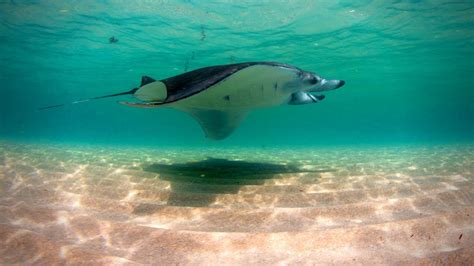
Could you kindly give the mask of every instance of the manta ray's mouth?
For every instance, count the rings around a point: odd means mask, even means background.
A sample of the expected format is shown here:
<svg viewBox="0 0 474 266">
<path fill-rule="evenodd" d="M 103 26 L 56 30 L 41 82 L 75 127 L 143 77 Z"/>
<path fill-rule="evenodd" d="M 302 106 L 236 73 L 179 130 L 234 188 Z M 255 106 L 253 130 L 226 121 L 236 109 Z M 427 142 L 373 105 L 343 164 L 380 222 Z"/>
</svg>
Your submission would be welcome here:
<svg viewBox="0 0 474 266">
<path fill-rule="evenodd" d="M 343 80 L 330 80 L 322 79 L 320 83 L 319 83 L 313 88 L 308 91 L 313 92 L 319 92 L 332 90 L 337 89 L 345 85 L 346 82 Z"/>
</svg>

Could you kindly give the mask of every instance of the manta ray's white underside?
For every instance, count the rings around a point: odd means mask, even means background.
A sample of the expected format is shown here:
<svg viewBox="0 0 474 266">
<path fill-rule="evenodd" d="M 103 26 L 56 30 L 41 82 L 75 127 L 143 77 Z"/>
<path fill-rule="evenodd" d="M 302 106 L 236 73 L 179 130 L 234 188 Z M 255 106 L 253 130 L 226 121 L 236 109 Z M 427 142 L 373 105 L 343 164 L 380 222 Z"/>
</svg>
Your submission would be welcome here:
<svg viewBox="0 0 474 266">
<path fill-rule="evenodd" d="M 289 68 L 265 65 L 255 65 L 244 68 L 202 91 L 198 93 L 177 101 L 155 105 L 147 103 L 124 103 L 128 105 L 138 107 L 170 107 L 180 110 L 189 114 L 198 121 L 208 138 L 215 139 L 223 139 L 232 133 L 240 124 L 251 109 L 278 105 L 287 102 L 291 94 L 298 89 L 298 73 L 293 69 Z M 148 88 L 146 95 L 147 100 L 153 99 L 153 94 L 156 93 L 156 100 L 163 95 L 163 91 L 158 88 L 161 86 L 155 86 L 155 90 Z M 141 94 L 139 89 L 136 94 Z"/>
</svg>

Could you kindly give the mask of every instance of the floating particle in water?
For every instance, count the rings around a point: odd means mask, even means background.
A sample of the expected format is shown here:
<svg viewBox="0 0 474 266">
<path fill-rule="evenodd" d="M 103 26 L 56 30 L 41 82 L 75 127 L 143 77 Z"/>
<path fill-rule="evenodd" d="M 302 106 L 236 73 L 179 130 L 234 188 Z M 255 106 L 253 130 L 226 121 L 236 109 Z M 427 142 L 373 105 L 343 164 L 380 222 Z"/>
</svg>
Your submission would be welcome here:
<svg viewBox="0 0 474 266">
<path fill-rule="evenodd" d="M 205 30 L 204 31 L 204 27 L 205 26 L 201 25 L 201 41 L 204 41 L 206 37 Z"/>
<path fill-rule="evenodd" d="M 186 58 L 185 60 L 184 69 L 185 73 L 189 68 L 190 63 L 193 59 L 194 61 L 195 56 L 195 52 L 193 51 L 191 54 L 191 56 Z"/>
<path fill-rule="evenodd" d="M 186 72 L 188 70 L 189 66 L 189 60 L 187 57 L 185 60 L 184 68 L 184 72 Z"/>
<path fill-rule="evenodd" d="M 115 39 L 115 36 L 113 36 L 109 38 L 109 43 L 117 43 L 119 41 L 116 37 Z"/>
<path fill-rule="evenodd" d="M 461 233 L 458 239 L 461 240 L 461 239 L 463 235 L 462 233 Z"/>
</svg>

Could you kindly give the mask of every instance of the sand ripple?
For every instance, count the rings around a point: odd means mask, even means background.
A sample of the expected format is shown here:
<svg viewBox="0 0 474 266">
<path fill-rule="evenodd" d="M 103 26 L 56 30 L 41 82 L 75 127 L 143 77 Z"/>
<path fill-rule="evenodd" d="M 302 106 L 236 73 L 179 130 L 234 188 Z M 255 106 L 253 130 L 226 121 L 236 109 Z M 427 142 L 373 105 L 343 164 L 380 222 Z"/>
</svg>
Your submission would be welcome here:
<svg viewBox="0 0 474 266">
<path fill-rule="evenodd" d="M 474 251 L 474 146 L 409 147 L 293 150 L 287 149 L 236 149 L 220 150 L 144 149 L 0 143 L 0 264 L 62 264 L 148 264 L 189 263 L 232 264 L 315 263 L 319 264 L 364 263 L 441 263 L 472 264 Z"/>
</svg>

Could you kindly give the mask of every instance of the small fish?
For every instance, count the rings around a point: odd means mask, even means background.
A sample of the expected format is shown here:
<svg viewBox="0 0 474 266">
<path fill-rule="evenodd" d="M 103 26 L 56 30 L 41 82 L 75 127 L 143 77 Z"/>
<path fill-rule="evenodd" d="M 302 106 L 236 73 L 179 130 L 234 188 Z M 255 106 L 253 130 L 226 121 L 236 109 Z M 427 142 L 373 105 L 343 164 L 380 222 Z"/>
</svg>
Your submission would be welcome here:
<svg viewBox="0 0 474 266">
<path fill-rule="evenodd" d="M 119 41 L 116 37 L 115 39 L 115 36 L 113 36 L 109 38 L 109 43 L 117 43 Z"/>
<path fill-rule="evenodd" d="M 187 57 L 185 60 L 184 68 L 184 72 L 188 72 L 187 71 L 189 67 L 189 60 Z"/>
<path fill-rule="evenodd" d="M 205 26 L 201 25 L 201 41 L 204 41 L 206 37 L 205 30 L 204 32 L 204 27 Z"/>
</svg>

